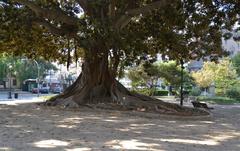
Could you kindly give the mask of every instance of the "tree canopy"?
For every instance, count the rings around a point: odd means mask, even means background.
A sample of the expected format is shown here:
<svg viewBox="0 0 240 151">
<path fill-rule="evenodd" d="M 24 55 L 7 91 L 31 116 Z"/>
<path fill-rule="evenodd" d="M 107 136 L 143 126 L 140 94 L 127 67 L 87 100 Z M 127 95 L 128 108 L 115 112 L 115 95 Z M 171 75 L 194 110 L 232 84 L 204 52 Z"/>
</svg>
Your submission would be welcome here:
<svg viewBox="0 0 240 151">
<path fill-rule="evenodd" d="M 239 77 L 240 75 L 240 53 L 236 54 L 232 59 L 232 61 L 234 68 L 235 68 L 238 75 Z"/>
<path fill-rule="evenodd" d="M 239 11 L 239 1 L 219 0 L 185 0 L 181 1 L 169 0 L 135 0 L 131 1 L 125 0 L 99 0 L 95 1 L 85 0 L 73 0 L 67 1 L 47 0 L 38 0 L 34 1 L 24 0 L 4 0 L 0 5 L 0 10 L 1 14 L 0 19 L 0 52 L 6 51 L 18 55 L 22 54 L 31 57 L 40 55 L 50 59 L 61 59 L 67 61 L 66 56 L 70 57 L 70 51 L 75 53 L 75 57 L 86 56 L 96 54 L 100 55 L 106 52 L 112 57 L 112 64 L 117 64 L 119 58 L 126 61 L 131 62 L 140 56 L 159 53 L 166 55 L 171 58 L 186 58 L 186 59 L 210 55 L 222 54 L 221 43 L 221 28 L 228 28 L 240 18 L 236 15 Z M 99 51 L 98 48 L 91 50 L 94 45 L 103 45 Z"/>
<path fill-rule="evenodd" d="M 68 88 L 63 94 L 55 97 L 51 100 L 50 104 L 66 104 L 66 102 L 74 102 L 80 104 L 114 101 L 126 106 L 133 106 L 137 108 L 142 105 L 150 110 L 172 113 L 185 112 L 186 110 L 164 102 L 160 102 L 148 97 L 131 93 L 118 82 L 115 78 L 122 67 L 133 64 L 135 61 L 153 57 L 158 53 L 171 59 L 186 60 L 193 58 L 199 58 L 205 56 L 215 57 L 223 53 L 221 46 L 222 29 L 231 27 L 239 19 L 240 5 L 239 0 L 93 0 L 5 0 L 0 2 L 0 52 L 6 52 L 15 55 L 22 55 L 30 57 L 42 56 L 47 59 L 55 59 L 65 62 L 69 65 L 74 59 L 83 58 L 82 73 L 73 85 Z M 154 100 L 153 103 L 146 104 L 146 100 Z"/>
<path fill-rule="evenodd" d="M 13 75 L 16 76 L 17 80 L 22 84 L 23 81 L 27 79 L 36 79 L 38 75 L 38 70 L 36 64 L 30 60 L 22 60 L 21 58 L 17 57 L 8 56 L 4 54 L 3 54 L 1 55 L 0 56 L 0 82 L 6 80 L 7 76 L 9 73 L 9 67 L 11 64 L 13 73 Z M 42 59 L 38 59 L 37 61 L 39 65 L 39 75 L 41 78 L 45 78 L 46 74 L 47 71 L 52 70 L 57 70 L 57 67 L 51 63 L 48 62 Z"/>
<path fill-rule="evenodd" d="M 192 75 L 194 78 L 198 86 L 203 88 L 207 88 L 211 85 L 213 84 L 216 88 L 217 93 L 221 95 L 223 95 L 225 94 L 227 89 L 228 89 L 237 83 L 237 75 L 236 71 L 233 67 L 232 63 L 229 58 L 223 58 L 223 59 L 218 62 L 220 63 L 210 62 L 204 62 L 203 68 L 199 71 L 193 72 Z"/>
<path fill-rule="evenodd" d="M 127 76 L 131 81 L 132 88 L 137 90 L 139 86 L 141 90 L 144 87 L 148 87 L 149 91 L 151 91 L 151 93 L 153 93 L 157 84 L 160 79 L 166 84 L 169 86 L 175 87 L 173 88 L 178 91 L 178 90 L 181 85 L 183 82 L 185 86 L 193 84 L 193 80 L 186 70 L 183 70 L 183 81 L 181 81 L 181 67 L 177 65 L 176 61 L 169 61 L 167 62 L 158 62 L 152 63 L 146 62 L 142 63 L 138 66 L 130 68 L 128 71 Z"/>
</svg>

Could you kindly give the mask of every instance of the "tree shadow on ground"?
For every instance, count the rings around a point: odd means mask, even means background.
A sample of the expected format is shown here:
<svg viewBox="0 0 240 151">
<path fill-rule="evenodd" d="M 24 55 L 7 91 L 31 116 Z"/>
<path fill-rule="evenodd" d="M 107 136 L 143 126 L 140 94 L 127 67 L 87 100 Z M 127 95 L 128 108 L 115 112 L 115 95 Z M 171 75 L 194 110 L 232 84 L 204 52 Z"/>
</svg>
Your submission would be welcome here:
<svg viewBox="0 0 240 151">
<path fill-rule="evenodd" d="M 203 151 L 208 150 L 228 151 L 235 150 L 240 150 L 239 142 L 240 138 L 239 126 L 240 120 L 238 117 L 240 116 L 239 106 L 217 106 L 213 112 L 213 118 L 204 119 L 193 119 L 195 120 L 173 117 L 174 118 L 158 117 L 151 118 L 138 116 L 138 114 L 130 114 L 126 112 L 99 110 L 82 109 L 76 111 L 70 110 L 63 111 L 55 108 L 41 107 L 34 104 L 12 106 L 0 105 L 0 150 L 14 150 L 35 151 L 39 150 L 58 151 L 62 150 L 69 151 L 78 151 L 99 150 L 114 151 L 120 150 L 139 151 L 143 150 L 164 151 L 169 151 L 176 150 L 180 151 L 193 150 Z"/>
</svg>

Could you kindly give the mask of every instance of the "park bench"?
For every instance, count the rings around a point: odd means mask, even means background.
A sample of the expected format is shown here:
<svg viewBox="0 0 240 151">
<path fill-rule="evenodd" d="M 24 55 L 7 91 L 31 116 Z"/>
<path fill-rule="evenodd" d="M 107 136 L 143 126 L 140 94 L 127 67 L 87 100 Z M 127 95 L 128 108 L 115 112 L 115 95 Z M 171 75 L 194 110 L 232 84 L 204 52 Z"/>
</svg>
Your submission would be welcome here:
<svg viewBox="0 0 240 151">
<path fill-rule="evenodd" d="M 208 106 L 206 103 L 197 101 L 192 101 L 191 103 L 193 104 L 194 108 L 200 108 L 209 109 L 213 109 L 215 108 L 209 107 Z"/>
</svg>

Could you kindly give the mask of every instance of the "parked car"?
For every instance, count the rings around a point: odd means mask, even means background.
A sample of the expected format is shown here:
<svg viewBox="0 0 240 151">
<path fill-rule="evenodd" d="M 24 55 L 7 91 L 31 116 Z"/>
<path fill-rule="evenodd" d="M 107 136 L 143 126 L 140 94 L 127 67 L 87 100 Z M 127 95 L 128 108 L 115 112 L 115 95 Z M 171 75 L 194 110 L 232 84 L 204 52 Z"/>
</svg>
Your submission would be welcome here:
<svg viewBox="0 0 240 151">
<path fill-rule="evenodd" d="M 38 93 L 38 88 L 32 88 L 32 93 Z"/>
<path fill-rule="evenodd" d="M 41 88 L 40 89 L 40 93 L 49 93 L 49 87 L 43 87 Z"/>
<path fill-rule="evenodd" d="M 55 93 L 61 93 L 62 92 L 62 88 L 60 87 L 55 87 L 52 92 Z"/>
</svg>

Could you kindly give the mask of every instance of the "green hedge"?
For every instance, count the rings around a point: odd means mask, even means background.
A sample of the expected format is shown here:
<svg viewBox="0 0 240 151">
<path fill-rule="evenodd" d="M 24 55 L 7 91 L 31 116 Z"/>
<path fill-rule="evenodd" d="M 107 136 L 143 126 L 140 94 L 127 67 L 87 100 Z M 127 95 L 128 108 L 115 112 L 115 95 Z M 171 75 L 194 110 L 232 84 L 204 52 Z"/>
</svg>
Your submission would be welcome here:
<svg viewBox="0 0 240 151">
<path fill-rule="evenodd" d="M 138 93 L 146 95 L 151 95 L 153 90 L 147 88 L 143 88 L 143 89 L 132 90 L 132 92 Z M 155 90 L 153 94 L 155 95 L 153 96 L 168 96 L 168 91 L 166 90 Z"/>
<path fill-rule="evenodd" d="M 167 96 L 168 95 L 168 91 L 166 90 L 157 90 L 154 92 L 154 96 Z"/>
<path fill-rule="evenodd" d="M 240 88 L 236 87 L 232 87 L 234 88 L 230 88 L 230 89 L 226 91 L 226 95 L 230 98 L 231 98 L 235 99 L 240 100 Z"/>
<path fill-rule="evenodd" d="M 216 104 L 230 104 L 239 103 L 239 101 L 235 99 L 227 97 L 222 97 L 218 96 L 212 97 L 203 96 L 199 96 L 198 95 L 197 100 L 200 101 Z"/>
<path fill-rule="evenodd" d="M 151 90 L 146 88 L 142 88 L 144 89 L 138 89 L 132 90 L 132 92 L 137 93 L 143 94 L 146 95 L 150 95 L 151 94 Z"/>
</svg>

